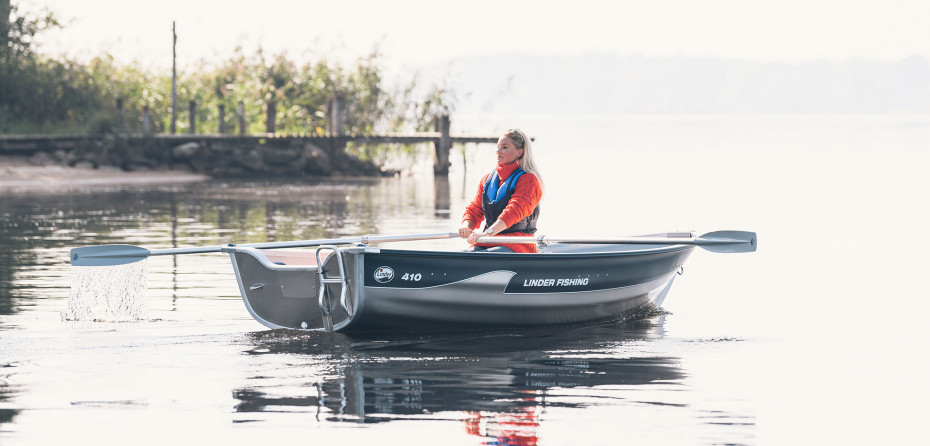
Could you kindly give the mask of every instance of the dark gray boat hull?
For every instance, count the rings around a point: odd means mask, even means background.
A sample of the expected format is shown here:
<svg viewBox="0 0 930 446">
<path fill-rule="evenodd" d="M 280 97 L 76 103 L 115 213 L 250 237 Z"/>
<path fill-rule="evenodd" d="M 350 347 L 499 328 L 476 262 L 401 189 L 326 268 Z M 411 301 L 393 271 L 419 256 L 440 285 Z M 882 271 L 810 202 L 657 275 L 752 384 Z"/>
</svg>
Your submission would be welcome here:
<svg viewBox="0 0 930 446">
<path fill-rule="evenodd" d="M 326 283 L 324 296 L 320 298 L 320 278 L 315 265 L 274 264 L 261 251 L 251 248 L 229 249 L 245 304 L 254 318 L 268 327 L 304 330 L 322 330 L 326 326 L 322 307 L 332 308 L 332 327 L 339 331 L 387 330 L 396 331 L 487 329 L 582 324 L 635 317 L 651 309 L 661 301 L 679 270 L 694 248 L 688 245 L 635 246 L 631 245 L 554 245 L 538 254 L 489 253 L 391 250 L 365 247 L 341 249 L 344 281 L 330 279 L 338 276 L 337 256 L 331 255 L 324 263 L 324 277 L 337 283 Z M 343 286 L 346 298 L 340 299 Z"/>
</svg>

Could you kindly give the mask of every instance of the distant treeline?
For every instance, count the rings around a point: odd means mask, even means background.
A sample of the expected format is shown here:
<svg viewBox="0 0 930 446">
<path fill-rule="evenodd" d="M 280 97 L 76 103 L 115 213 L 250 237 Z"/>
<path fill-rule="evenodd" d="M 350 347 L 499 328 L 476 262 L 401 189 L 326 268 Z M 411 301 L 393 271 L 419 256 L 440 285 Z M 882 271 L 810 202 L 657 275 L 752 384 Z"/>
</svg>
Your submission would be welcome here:
<svg viewBox="0 0 930 446">
<path fill-rule="evenodd" d="M 494 113 L 530 112 L 540 114 L 708 113 L 778 114 L 811 113 L 831 114 L 856 113 L 930 113 L 930 59 L 915 56 L 896 61 L 874 61 L 855 59 L 846 61 L 770 62 L 684 57 L 654 57 L 592 53 L 574 55 L 548 56 L 517 54 L 482 56 L 457 60 L 455 86 L 461 92 L 475 91 L 467 103 L 458 104 L 458 114 L 487 112 L 485 105 L 493 105 Z M 502 67 L 496 70 L 487 70 L 487 66 Z"/>
<path fill-rule="evenodd" d="M 425 88 L 417 85 L 415 77 L 403 86 L 389 86 L 384 78 L 378 52 L 358 59 L 354 67 L 327 60 L 299 65 L 284 55 L 246 54 L 240 49 L 221 63 L 201 62 L 199 66 L 177 73 L 177 133 L 186 133 L 189 125 L 188 104 L 195 100 L 197 131 L 215 134 L 219 128 L 219 105 L 224 106 L 227 132 L 238 131 L 239 118 L 235 113 L 242 103 L 248 133 L 266 132 L 267 103 L 273 102 L 275 111 L 274 130 L 278 133 L 298 134 L 321 133 L 328 127 L 326 108 L 329 97 L 338 96 L 345 100 L 344 132 L 360 134 L 374 132 L 432 130 L 434 115 L 447 112 L 452 101 L 450 92 L 435 86 Z M 171 119 L 171 72 L 147 72 L 116 61 L 105 53 L 86 63 L 64 58 L 50 58 L 38 51 L 34 42 L 38 33 L 61 26 L 53 12 L 43 12 L 38 18 L 21 15 L 12 0 L 0 0 L 0 133 L 68 133 L 75 134 L 121 132 L 137 133 L 142 131 L 143 109 L 148 108 L 152 132 L 168 132 Z"/>
</svg>

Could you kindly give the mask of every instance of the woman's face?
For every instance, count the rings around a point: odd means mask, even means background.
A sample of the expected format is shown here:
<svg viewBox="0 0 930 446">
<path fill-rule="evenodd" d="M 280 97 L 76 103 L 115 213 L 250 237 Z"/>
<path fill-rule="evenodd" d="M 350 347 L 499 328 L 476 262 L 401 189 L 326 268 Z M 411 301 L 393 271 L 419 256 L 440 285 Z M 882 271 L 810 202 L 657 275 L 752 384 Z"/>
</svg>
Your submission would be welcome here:
<svg viewBox="0 0 930 446">
<path fill-rule="evenodd" d="M 497 162 L 502 165 L 511 163 L 522 157 L 524 150 L 516 148 L 511 138 L 505 136 L 501 136 L 498 141 L 497 146 Z"/>
</svg>

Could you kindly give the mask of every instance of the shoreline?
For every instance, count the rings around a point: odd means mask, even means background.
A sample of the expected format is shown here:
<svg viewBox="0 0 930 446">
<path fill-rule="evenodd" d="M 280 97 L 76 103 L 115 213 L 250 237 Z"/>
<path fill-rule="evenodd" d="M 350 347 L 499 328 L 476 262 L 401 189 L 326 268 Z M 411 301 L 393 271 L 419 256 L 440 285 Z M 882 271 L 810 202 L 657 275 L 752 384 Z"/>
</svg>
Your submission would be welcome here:
<svg viewBox="0 0 930 446">
<path fill-rule="evenodd" d="M 185 184 L 208 181 L 212 177 L 187 171 L 163 170 L 143 170 L 128 172 L 115 167 L 103 166 L 97 168 L 83 167 L 71 167 L 54 164 L 46 165 L 32 163 L 29 158 L 4 156 L 0 156 L 0 196 L 12 192 L 58 192 L 71 189 L 123 186 L 143 186 Z"/>
</svg>

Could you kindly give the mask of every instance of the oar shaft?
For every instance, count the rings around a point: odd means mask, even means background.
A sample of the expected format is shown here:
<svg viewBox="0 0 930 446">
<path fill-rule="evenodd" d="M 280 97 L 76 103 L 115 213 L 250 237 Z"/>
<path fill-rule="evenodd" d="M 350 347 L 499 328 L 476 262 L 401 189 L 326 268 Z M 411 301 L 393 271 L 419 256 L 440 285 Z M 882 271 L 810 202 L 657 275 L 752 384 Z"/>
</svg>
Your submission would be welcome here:
<svg viewBox="0 0 930 446">
<path fill-rule="evenodd" d="M 150 256 L 209 253 L 219 253 L 227 246 L 215 246 L 180 248 L 158 249 L 151 250 L 140 247 L 128 245 L 102 245 L 75 248 L 71 250 L 71 262 L 73 266 L 108 266 L 126 264 L 142 260 Z M 250 247 L 260 249 L 275 249 L 329 245 L 362 244 L 451 238 L 458 237 L 457 233 L 448 232 L 440 233 L 373 236 L 280 242 L 258 243 L 237 245 L 243 247 Z"/>
<path fill-rule="evenodd" d="M 273 242 L 235 245 L 241 247 L 248 247 L 260 249 L 277 249 L 303 247 L 326 245 L 363 244 L 387 242 L 415 241 L 420 240 L 443 239 L 458 237 L 457 233 L 445 232 L 447 233 L 414 234 L 400 235 L 367 236 L 345 238 L 310 240 L 283 242 Z"/>
<path fill-rule="evenodd" d="M 651 244 L 674 245 L 696 245 L 710 251 L 731 253 L 742 252 L 754 252 L 757 248 L 757 237 L 754 232 L 740 231 L 715 231 L 696 237 L 691 234 L 684 233 L 680 236 L 675 233 L 665 237 L 651 236 L 635 237 L 599 238 L 595 239 L 583 238 L 556 238 L 543 235 L 534 237 L 524 236 L 484 236 L 477 239 L 477 243 L 497 244 L 522 243 L 547 243 L 552 242 L 582 244 Z"/>
<path fill-rule="evenodd" d="M 259 249 L 280 249 L 328 245 L 363 244 L 389 242 L 411 241 L 449 238 L 458 237 L 458 233 L 445 233 L 417 234 L 398 235 L 366 236 L 342 238 L 273 242 L 242 244 L 236 244 L 237 247 L 247 247 Z M 149 250 L 150 255 L 172 255 L 222 252 L 223 246 L 209 246 L 207 247 L 176 248 Z"/>
<path fill-rule="evenodd" d="M 583 238 L 556 238 L 542 235 L 537 237 L 521 236 L 484 236 L 477 239 L 477 243 L 514 243 L 521 244 L 554 242 L 563 243 L 586 244 L 695 244 L 697 238 L 689 237 L 675 238 L 653 237 L 622 237 L 605 239 Z"/>
<path fill-rule="evenodd" d="M 222 246 L 209 246 L 207 247 L 177 248 L 157 249 L 148 250 L 148 256 L 165 255 L 192 254 L 207 253 L 213 253 L 222 252 Z"/>
</svg>

